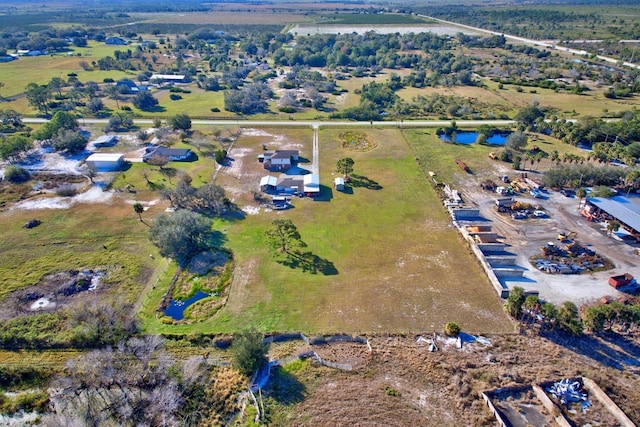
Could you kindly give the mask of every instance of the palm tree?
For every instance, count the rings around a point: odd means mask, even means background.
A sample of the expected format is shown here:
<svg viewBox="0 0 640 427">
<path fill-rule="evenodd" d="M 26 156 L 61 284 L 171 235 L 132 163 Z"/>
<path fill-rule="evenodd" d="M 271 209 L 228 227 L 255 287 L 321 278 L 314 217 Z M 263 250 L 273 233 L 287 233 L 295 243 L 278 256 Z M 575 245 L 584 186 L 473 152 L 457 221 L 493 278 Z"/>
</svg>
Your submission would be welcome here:
<svg viewBox="0 0 640 427">
<path fill-rule="evenodd" d="M 611 235 L 619 229 L 621 225 L 620 224 L 617 220 L 610 220 L 607 225 L 607 228 L 608 236 L 611 237 Z"/>
<path fill-rule="evenodd" d="M 633 169 L 628 172 L 624 178 L 625 182 L 625 186 L 627 187 L 627 196 L 628 196 L 631 190 L 635 188 L 637 184 L 640 180 L 640 170 L 636 169 Z"/>
<path fill-rule="evenodd" d="M 576 195 L 579 199 L 578 209 L 580 209 L 581 203 L 583 198 L 586 197 L 587 194 L 585 189 L 581 187 L 576 190 Z"/>
<path fill-rule="evenodd" d="M 140 221 L 143 222 L 141 215 L 144 211 L 144 208 L 142 204 L 138 202 L 135 202 L 133 206 L 134 211 L 138 214 L 139 218 Z"/>
</svg>

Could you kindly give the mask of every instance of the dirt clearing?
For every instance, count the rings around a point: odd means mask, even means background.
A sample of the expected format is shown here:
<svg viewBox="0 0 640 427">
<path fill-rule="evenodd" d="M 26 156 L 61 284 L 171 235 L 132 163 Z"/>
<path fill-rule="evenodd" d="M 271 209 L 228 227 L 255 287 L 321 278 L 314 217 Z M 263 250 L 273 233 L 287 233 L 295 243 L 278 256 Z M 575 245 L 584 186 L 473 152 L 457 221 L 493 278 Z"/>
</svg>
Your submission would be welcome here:
<svg viewBox="0 0 640 427">
<path fill-rule="evenodd" d="M 274 404 L 272 420 L 275 424 L 297 426 L 328 425 L 387 426 L 430 425 L 457 426 L 463 425 L 490 426 L 495 425 L 495 420 L 480 397 L 479 392 L 503 387 L 523 385 L 583 376 L 590 377 L 609 395 L 634 422 L 640 421 L 640 401 L 636 390 L 640 383 L 636 370 L 640 359 L 637 337 L 618 337 L 630 351 L 627 363 L 615 369 L 610 363 L 598 360 L 596 352 L 618 349 L 612 338 L 604 339 L 589 337 L 584 339 L 597 343 L 582 350 L 580 339 L 564 341 L 560 338 L 545 339 L 536 335 L 501 335 L 489 337 L 491 344 L 467 344 L 460 350 L 454 346 L 440 345 L 441 350 L 432 353 L 424 343 L 417 343 L 414 336 L 378 336 L 369 338 L 373 351 L 370 361 L 358 371 L 348 372 L 312 365 L 291 374 L 304 392 L 305 399 L 292 406 Z M 612 418 L 596 405 L 579 419 L 589 419 L 595 425 L 617 425 L 608 422 Z M 281 378 L 277 376 L 272 378 L 276 389 Z"/>
</svg>

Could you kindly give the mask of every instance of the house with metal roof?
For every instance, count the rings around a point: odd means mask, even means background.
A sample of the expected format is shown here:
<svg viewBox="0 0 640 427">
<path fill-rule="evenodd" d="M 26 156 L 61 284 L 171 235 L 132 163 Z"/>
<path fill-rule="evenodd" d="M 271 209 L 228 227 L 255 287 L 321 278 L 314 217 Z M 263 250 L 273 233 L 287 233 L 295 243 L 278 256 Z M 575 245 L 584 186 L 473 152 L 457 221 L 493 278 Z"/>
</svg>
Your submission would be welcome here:
<svg viewBox="0 0 640 427">
<path fill-rule="evenodd" d="M 91 141 L 95 148 L 96 147 L 103 147 L 114 146 L 117 142 L 118 138 L 114 135 L 102 135 L 95 139 L 96 140 Z"/>
<path fill-rule="evenodd" d="M 273 171 L 285 171 L 290 169 L 299 159 L 299 150 L 276 150 L 274 151 L 266 151 L 262 154 L 258 156 L 258 160 L 263 163 L 265 169 Z"/>
<path fill-rule="evenodd" d="M 110 45 L 126 45 L 127 43 L 128 42 L 124 39 L 119 37 L 114 37 L 116 36 L 112 37 L 107 37 L 105 40 L 105 44 Z"/>
<path fill-rule="evenodd" d="M 193 154 L 190 149 L 179 149 L 169 148 L 162 146 L 152 146 L 146 148 L 143 157 L 143 161 L 148 161 L 152 157 L 156 155 L 164 157 L 171 161 L 183 161 L 187 160 L 192 157 Z"/>
<path fill-rule="evenodd" d="M 274 176 L 268 175 L 263 177 L 262 176 L 260 183 L 260 190 L 264 192 L 276 191 L 277 187 L 278 179 Z"/>
</svg>

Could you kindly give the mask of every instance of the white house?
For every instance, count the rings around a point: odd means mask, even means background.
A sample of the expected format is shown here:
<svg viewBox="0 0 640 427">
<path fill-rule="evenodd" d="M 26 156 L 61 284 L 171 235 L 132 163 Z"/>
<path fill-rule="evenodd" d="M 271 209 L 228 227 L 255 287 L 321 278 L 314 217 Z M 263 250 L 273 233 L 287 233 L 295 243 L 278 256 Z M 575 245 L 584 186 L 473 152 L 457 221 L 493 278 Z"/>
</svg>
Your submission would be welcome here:
<svg viewBox="0 0 640 427">
<path fill-rule="evenodd" d="M 120 170 L 124 164 L 124 155 L 121 153 L 94 153 L 87 158 L 85 162 L 88 167 L 93 170 L 98 171 L 111 171 Z"/>
<path fill-rule="evenodd" d="M 154 74 L 150 77 L 150 81 L 153 82 L 160 81 L 164 82 L 168 82 L 181 83 L 186 81 L 186 75 L 163 74 Z"/>
</svg>

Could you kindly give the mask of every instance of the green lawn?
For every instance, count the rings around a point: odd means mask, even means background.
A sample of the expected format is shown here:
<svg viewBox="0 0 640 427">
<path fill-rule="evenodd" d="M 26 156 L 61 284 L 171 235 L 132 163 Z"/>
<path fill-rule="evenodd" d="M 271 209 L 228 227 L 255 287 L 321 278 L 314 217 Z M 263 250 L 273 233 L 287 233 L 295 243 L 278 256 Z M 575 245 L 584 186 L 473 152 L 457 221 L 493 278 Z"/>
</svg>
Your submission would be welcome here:
<svg viewBox="0 0 640 427">
<path fill-rule="evenodd" d="M 154 308 L 163 292 L 157 288 L 146 302 L 142 317 L 147 331 L 157 333 L 230 332 L 251 324 L 267 331 L 300 330 L 310 332 L 397 332 L 441 330 L 446 321 L 457 321 L 467 331 L 497 332 L 511 329 L 494 291 L 463 240 L 449 224 L 450 219 L 415 161 L 414 155 L 398 130 L 374 130 L 366 130 L 379 146 L 370 152 L 349 152 L 339 146 L 337 129 L 320 131 L 322 200 L 295 199 L 294 208 L 287 211 L 261 212 L 257 215 L 247 215 L 244 220 L 217 221 L 215 227 L 227 235 L 226 247 L 234 251 L 236 264 L 229 300 L 226 307 L 210 320 L 192 325 L 164 325 L 155 318 Z M 337 270 L 337 274 L 311 273 L 279 264 L 271 255 L 264 238 L 264 233 L 274 218 L 290 218 L 297 226 L 311 253 Z M 351 194 L 331 190 L 336 160 L 348 155 L 355 160 L 355 174 L 380 184 L 379 190 L 356 186 Z M 310 153 L 311 133 L 291 138 L 287 130 L 272 130 L 271 134 L 279 134 L 302 145 L 302 154 Z M 241 138 L 236 145 L 237 150 L 257 152 L 261 149 L 255 138 Z M 219 184 L 238 182 L 238 178 L 222 173 Z M 459 271 L 465 271 L 465 281 L 459 277 Z M 242 183 L 242 188 L 252 188 L 250 184 Z"/>
</svg>

